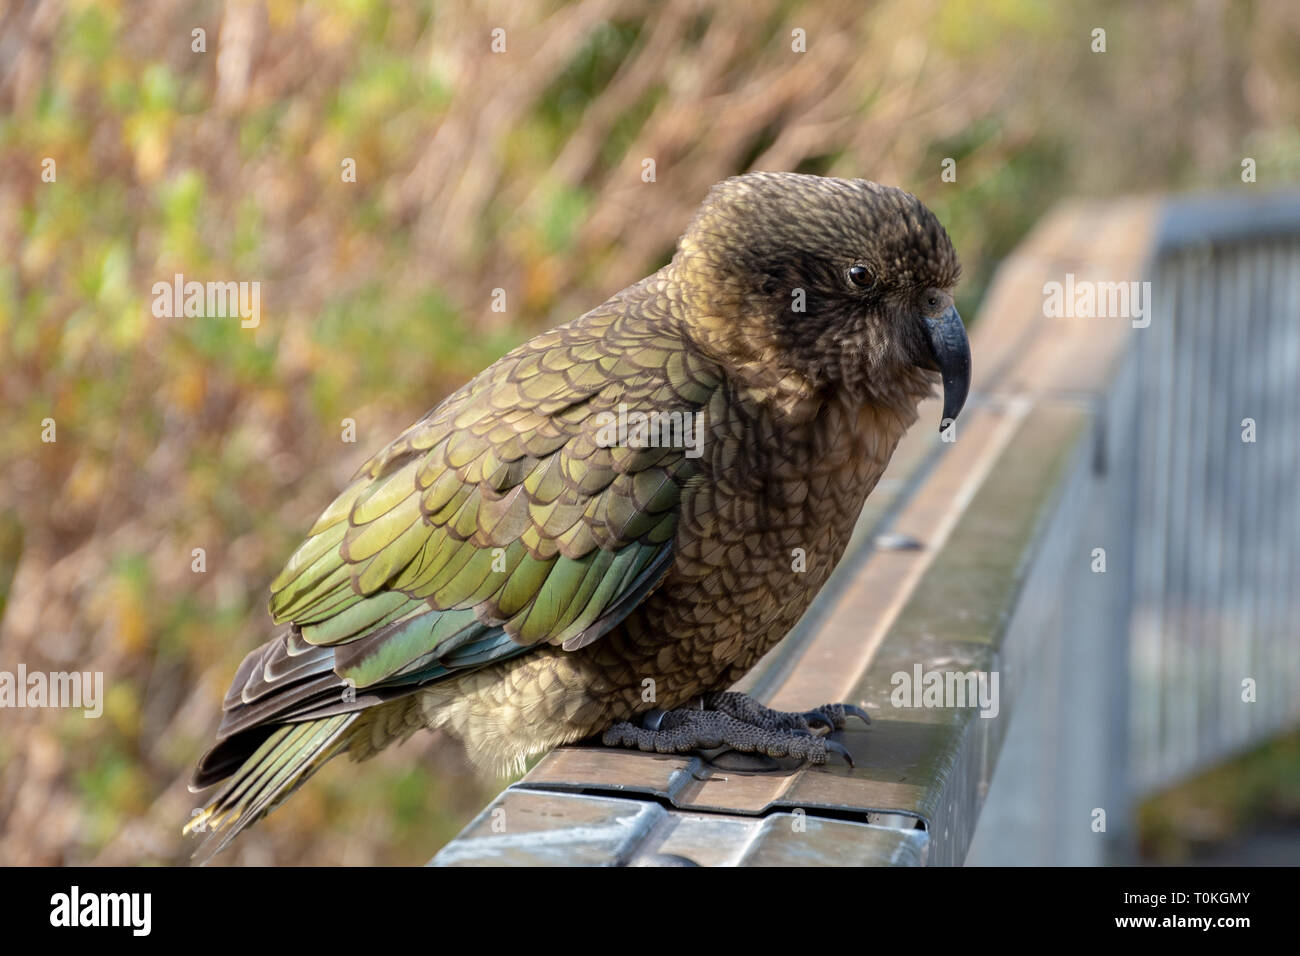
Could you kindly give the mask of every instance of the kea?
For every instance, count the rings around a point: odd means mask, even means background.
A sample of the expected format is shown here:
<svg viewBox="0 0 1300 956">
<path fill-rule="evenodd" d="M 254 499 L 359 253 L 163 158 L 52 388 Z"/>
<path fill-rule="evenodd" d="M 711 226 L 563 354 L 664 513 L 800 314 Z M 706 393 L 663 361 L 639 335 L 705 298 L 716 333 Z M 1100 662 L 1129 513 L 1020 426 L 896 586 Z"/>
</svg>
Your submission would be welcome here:
<svg viewBox="0 0 1300 956">
<path fill-rule="evenodd" d="M 226 696 L 216 743 L 201 759 L 190 785 L 196 791 L 225 781 L 186 829 L 209 834 L 202 852 L 212 853 L 279 804 L 329 759 L 343 752 L 360 761 L 422 728 L 446 730 L 486 769 L 519 769 L 530 755 L 599 735 L 604 744 L 669 754 L 723 747 L 821 764 L 849 751 L 827 736 L 862 709 L 832 702 L 801 713 L 777 712 L 728 689 L 791 629 L 837 565 L 861 510 L 922 400 L 943 386 L 943 428 L 960 413 L 970 384 L 970 348 L 952 296 L 961 265 L 936 216 L 910 193 L 867 181 L 761 171 L 728 179 L 711 188 L 666 265 L 584 315 L 524 343 L 469 381 L 369 460 L 321 516 L 271 586 L 270 613 L 283 632 L 245 657 Z"/>
</svg>

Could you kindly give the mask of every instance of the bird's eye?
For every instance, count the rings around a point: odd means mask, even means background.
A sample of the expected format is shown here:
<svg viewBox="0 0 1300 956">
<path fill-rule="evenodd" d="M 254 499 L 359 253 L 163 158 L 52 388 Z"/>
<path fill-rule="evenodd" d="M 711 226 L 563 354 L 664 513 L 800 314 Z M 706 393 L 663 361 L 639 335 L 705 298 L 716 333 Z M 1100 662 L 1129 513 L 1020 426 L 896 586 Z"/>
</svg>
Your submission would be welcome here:
<svg viewBox="0 0 1300 956">
<path fill-rule="evenodd" d="M 937 308 L 940 304 L 940 300 L 937 294 L 932 293 L 926 296 L 926 304 L 927 308 L 932 310 Z"/>
<path fill-rule="evenodd" d="M 848 271 L 850 281 L 856 286 L 863 288 L 869 287 L 872 283 L 871 277 L 869 271 L 865 266 L 859 265 L 852 265 Z"/>
</svg>

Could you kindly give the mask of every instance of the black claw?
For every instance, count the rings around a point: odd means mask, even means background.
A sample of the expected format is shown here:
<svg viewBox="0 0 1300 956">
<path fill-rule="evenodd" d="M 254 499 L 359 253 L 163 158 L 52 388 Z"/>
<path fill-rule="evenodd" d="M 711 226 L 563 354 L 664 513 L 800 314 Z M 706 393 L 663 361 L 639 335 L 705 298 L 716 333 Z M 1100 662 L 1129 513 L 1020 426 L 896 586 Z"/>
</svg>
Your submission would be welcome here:
<svg viewBox="0 0 1300 956">
<path fill-rule="evenodd" d="M 845 747 L 837 742 L 830 740 L 826 740 L 826 747 L 827 751 L 839 754 L 845 759 L 851 769 L 855 767 L 854 762 L 850 753 Z"/>
<path fill-rule="evenodd" d="M 800 715 L 807 723 L 811 724 L 815 722 L 825 725 L 831 732 L 837 729 L 832 720 L 825 715 L 817 711 L 809 711 Z"/>
<path fill-rule="evenodd" d="M 854 716 L 860 718 L 866 725 L 871 725 L 871 718 L 865 710 L 853 705 L 845 704 L 841 706 L 846 716 Z"/>
<path fill-rule="evenodd" d="M 657 731 L 661 729 L 662 723 L 664 718 L 668 712 L 662 709 L 656 708 L 646 712 L 641 716 L 640 723 L 643 728 L 652 731 Z"/>
</svg>

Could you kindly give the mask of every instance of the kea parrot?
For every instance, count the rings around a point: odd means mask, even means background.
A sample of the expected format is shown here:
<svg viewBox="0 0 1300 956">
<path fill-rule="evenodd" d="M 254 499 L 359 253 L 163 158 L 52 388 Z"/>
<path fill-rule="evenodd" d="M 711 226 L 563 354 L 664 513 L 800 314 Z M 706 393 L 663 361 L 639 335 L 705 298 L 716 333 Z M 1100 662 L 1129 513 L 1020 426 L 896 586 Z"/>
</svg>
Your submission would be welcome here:
<svg viewBox="0 0 1300 956">
<path fill-rule="evenodd" d="M 185 829 L 208 835 L 199 855 L 210 855 L 279 804 L 329 759 L 343 752 L 360 761 L 422 728 L 443 729 L 463 741 L 475 763 L 494 770 L 519 769 L 530 755 L 599 735 L 604 744 L 669 754 L 721 747 L 818 763 L 849 752 L 826 735 L 863 710 L 834 702 L 799 713 L 778 712 L 728 689 L 794 626 L 839 561 L 863 505 L 924 398 L 942 385 L 944 428 L 963 408 L 970 381 L 970 347 L 952 295 L 961 267 L 946 230 L 918 198 L 902 190 L 868 181 L 757 171 L 712 186 L 665 266 L 576 319 L 526 341 L 452 394 L 370 459 L 321 515 L 271 586 L 270 612 L 281 633 L 245 657 L 226 696 L 215 742 L 192 774 L 192 790 L 223 784 Z"/>
</svg>

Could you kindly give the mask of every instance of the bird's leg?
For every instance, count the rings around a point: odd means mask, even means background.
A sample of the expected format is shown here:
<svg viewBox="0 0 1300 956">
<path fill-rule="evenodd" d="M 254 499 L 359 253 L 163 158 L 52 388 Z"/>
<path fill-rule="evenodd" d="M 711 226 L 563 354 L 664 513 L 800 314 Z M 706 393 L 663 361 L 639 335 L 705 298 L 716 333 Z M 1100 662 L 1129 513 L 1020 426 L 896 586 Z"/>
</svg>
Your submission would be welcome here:
<svg viewBox="0 0 1300 956">
<path fill-rule="evenodd" d="M 710 693 L 703 696 L 700 709 L 655 710 L 643 715 L 640 723 L 620 722 L 604 732 L 602 742 L 607 746 L 635 747 L 647 752 L 680 753 L 725 747 L 744 752 L 756 752 L 772 757 L 791 757 L 806 760 L 815 765 L 825 764 L 830 753 L 838 753 L 852 766 L 851 755 L 842 745 L 813 732 L 812 723 L 825 724 L 827 731 L 843 727 L 847 715 L 858 716 L 869 723 L 866 713 L 851 705 L 828 704 L 805 713 L 791 713 L 771 710 L 740 693 Z"/>
</svg>

